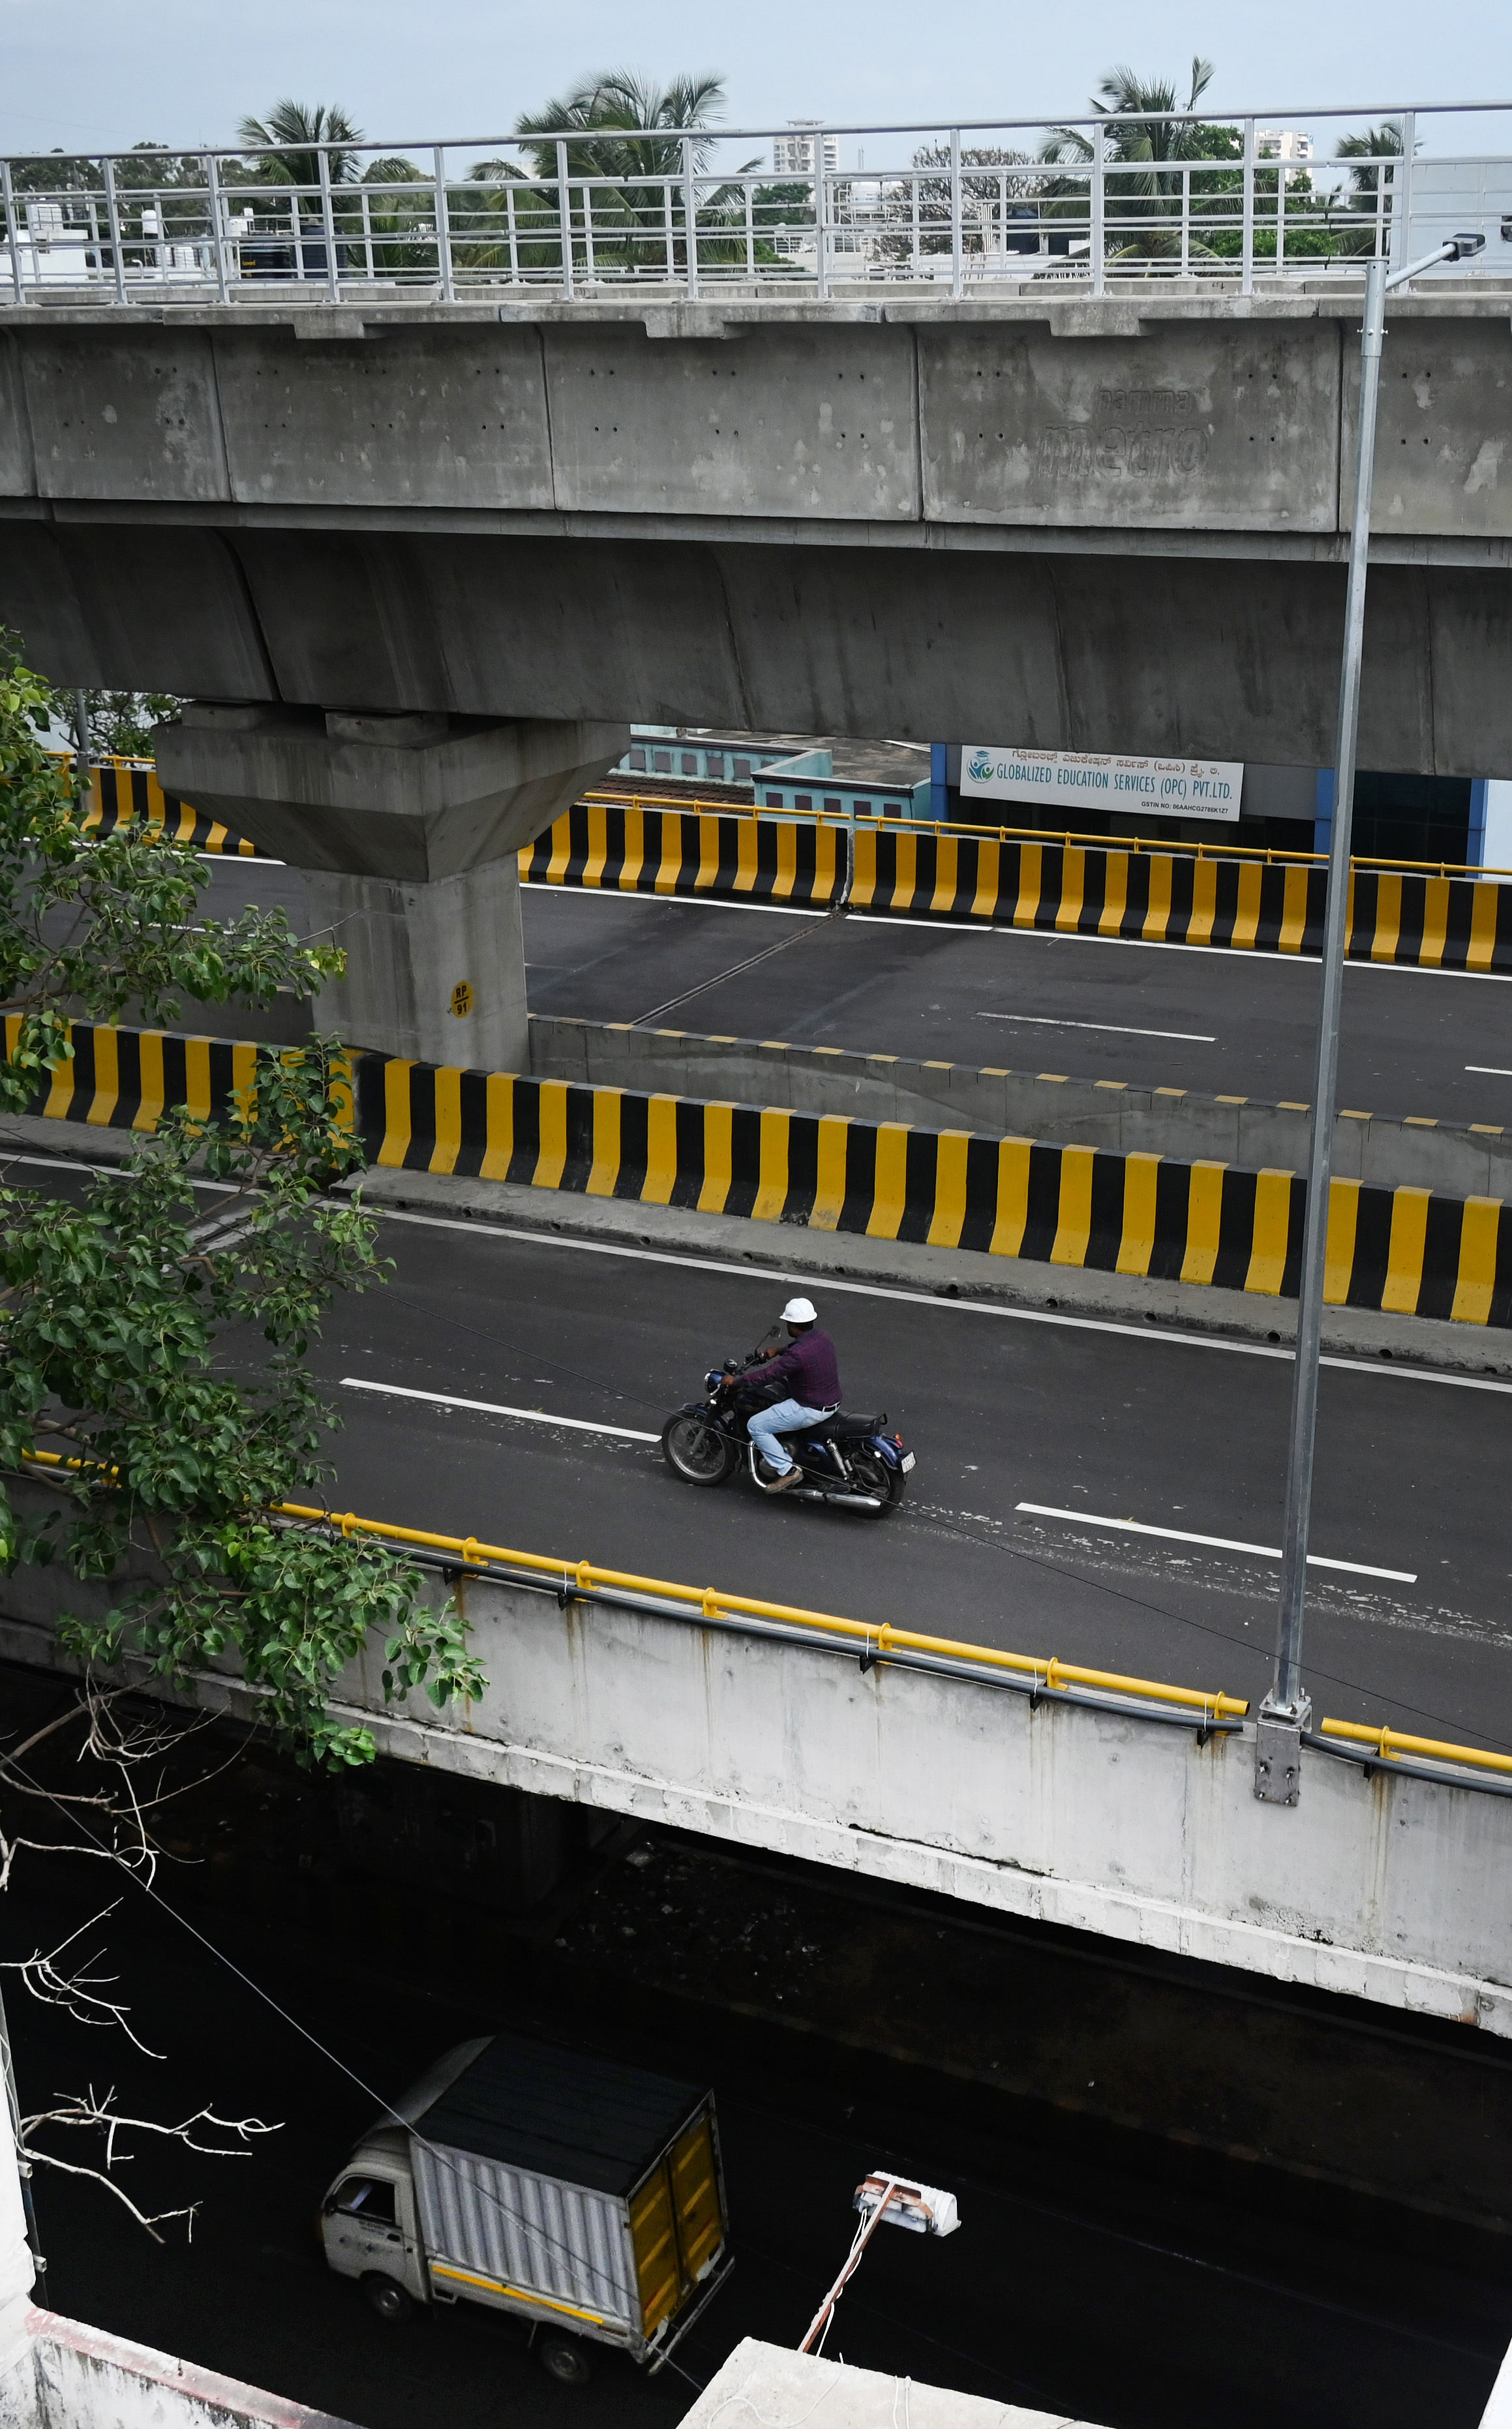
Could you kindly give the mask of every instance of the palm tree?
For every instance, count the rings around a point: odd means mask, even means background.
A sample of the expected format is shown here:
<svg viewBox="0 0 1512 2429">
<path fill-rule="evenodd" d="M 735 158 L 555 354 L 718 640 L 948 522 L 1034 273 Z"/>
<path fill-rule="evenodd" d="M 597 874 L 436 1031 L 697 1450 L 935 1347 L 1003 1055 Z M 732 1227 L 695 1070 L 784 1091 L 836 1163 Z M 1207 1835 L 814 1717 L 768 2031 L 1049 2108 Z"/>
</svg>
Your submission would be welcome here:
<svg viewBox="0 0 1512 2429">
<path fill-rule="evenodd" d="M 709 128 L 724 101 L 724 78 L 712 73 L 678 76 L 662 89 L 621 68 L 587 77 L 565 95 L 516 120 L 516 133 L 543 140 L 529 145 L 539 177 L 556 177 L 557 136 L 595 134 L 592 142 L 575 141 L 570 146 L 569 164 L 595 176 L 665 178 L 682 174 L 682 134 Z M 706 133 L 693 147 L 693 169 L 704 169 L 713 137 Z M 638 141 L 619 132 L 633 129 L 667 130 Z"/>
<path fill-rule="evenodd" d="M 537 181 L 556 186 L 560 138 L 573 137 L 567 151 L 569 171 L 599 182 L 568 194 L 570 219 L 584 228 L 587 256 L 590 204 L 593 263 L 619 268 L 673 268 L 682 248 L 683 200 L 679 190 L 672 200 L 672 220 L 679 234 L 669 248 L 666 210 L 668 184 L 679 185 L 686 169 L 698 177 L 705 170 L 716 137 L 711 126 L 724 99 L 724 79 L 714 73 L 680 75 L 663 89 L 621 68 L 585 78 L 566 94 L 516 121 L 516 132 L 526 138 Z M 698 198 L 699 230 L 731 228 L 743 214 L 743 196 L 736 185 L 724 184 Z M 737 240 L 700 235 L 698 250 L 703 263 L 739 253 Z M 491 182 L 504 164 L 481 164 L 473 174 Z M 757 166 L 753 158 L 736 174 L 743 177 Z M 502 209 L 502 195 L 490 200 Z"/>
<path fill-rule="evenodd" d="M 1142 257 L 1176 256 L 1181 251 L 1179 236 L 1148 224 L 1153 220 L 1180 217 L 1184 185 L 1207 196 L 1233 181 L 1221 171 L 1190 173 L 1184 164 L 1237 158 L 1241 147 L 1237 130 L 1176 115 L 1194 112 L 1215 72 L 1212 61 L 1193 57 L 1188 97 L 1181 102 L 1173 81 L 1143 79 L 1128 66 L 1116 66 L 1101 78 L 1089 107 L 1105 122 L 1104 158 L 1129 166 L 1135 174 L 1121 174 L 1110 184 L 1105 207 L 1107 220 L 1137 218 L 1142 223 L 1138 237 L 1119 252 Z M 1091 162 L 1095 146 L 1079 129 L 1055 128 L 1041 148 L 1040 158 L 1048 164 L 1080 165 Z M 1063 197 L 1060 216 L 1087 213 L 1087 179 L 1046 180 L 1045 193 Z M 1188 252 L 1209 254 L 1210 246 L 1188 243 Z"/>
<path fill-rule="evenodd" d="M 1389 218 L 1395 203 L 1396 173 L 1390 164 L 1404 156 L 1403 133 L 1399 124 L 1388 122 L 1340 137 L 1336 148 L 1336 157 L 1357 164 L 1349 169 L 1348 191 L 1325 192 L 1321 202 L 1328 252 L 1342 256 L 1374 256 L 1379 235 L 1388 243 Z"/>
<path fill-rule="evenodd" d="M 238 140 L 244 150 L 258 155 L 252 173 L 262 182 L 314 188 L 320 185 L 319 145 L 356 146 L 363 140 L 361 131 L 339 106 L 318 105 L 311 107 L 286 97 L 275 104 L 263 121 L 248 116 L 238 124 Z M 334 148 L 326 153 L 331 185 L 356 182 L 360 173 L 354 151 Z"/>
</svg>

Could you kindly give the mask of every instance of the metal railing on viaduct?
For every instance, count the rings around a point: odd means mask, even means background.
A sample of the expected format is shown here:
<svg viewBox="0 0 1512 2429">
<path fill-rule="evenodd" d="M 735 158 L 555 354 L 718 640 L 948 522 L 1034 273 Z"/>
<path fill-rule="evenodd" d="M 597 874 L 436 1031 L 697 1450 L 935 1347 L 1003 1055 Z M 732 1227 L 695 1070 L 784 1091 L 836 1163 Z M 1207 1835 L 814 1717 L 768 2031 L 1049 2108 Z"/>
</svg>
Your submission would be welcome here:
<svg viewBox="0 0 1512 2429">
<path fill-rule="evenodd" d="M 467 303 L 522 289 L 572 301 L 628 289 L 774 299 L 881 289 L 960 297 L 985 284 L 1050 282 L 1100 294 L 1123 285 L 1175 280 L 1248 294 L 1270 282 L 1349 279 L 1372 256 L 1401 266 L 1449 235 L 1475 229 L 1487 239 L 1480 275 L 1512 269 L 1512 104 L 1095 116 L 1051 125 L 1023 120 L 803 129 L 600 129 L 538 136 L 304 145 L 289 156 L 225 149 L 10 158 L 0 164 L 4 229 L 0 296 L 16 304 L 60 300 L 68 289 L 106 301 L 258 301 L 275 284 L 310 286 L 337 301 L 381 291 Z M 1187 438 L 1178 419 L 1156 438 L 1177 456 Z"/>
</svg>

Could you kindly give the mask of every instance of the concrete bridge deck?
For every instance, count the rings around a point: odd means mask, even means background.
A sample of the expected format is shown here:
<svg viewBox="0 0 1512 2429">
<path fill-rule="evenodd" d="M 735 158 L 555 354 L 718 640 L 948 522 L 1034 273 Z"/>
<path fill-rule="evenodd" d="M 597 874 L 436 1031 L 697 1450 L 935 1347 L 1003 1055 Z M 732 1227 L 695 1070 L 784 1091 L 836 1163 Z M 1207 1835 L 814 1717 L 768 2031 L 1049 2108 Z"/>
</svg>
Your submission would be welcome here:
<svg viewBox="0 0 1512 2429">
<path fill-rule="evenodd" d="M 250 304 L 84 303 L 73 294 L 0 312 L 0 613 L 56 678 L 240 700 L 556 719 L 629 719 L 932 738 L 989 730 L 1049 748 L 1125 748 L 1319 766 L 1332 752 L 1359 299 L 1336 280 L 1320 291 L 980 295 L 888 294 L 878 302 L 321 302 L 301 290 Z M 1512 367 L 1508 289 L 1487 278 L 1441 281 L 1393 303 L 1383 395 L 1361 752 L 1367 765 L 1465 774 L 1512 773 L 1512 696 L 1502 677 L 1512 630 L 1512 478 L 1502 468 Z"/>
</svg>

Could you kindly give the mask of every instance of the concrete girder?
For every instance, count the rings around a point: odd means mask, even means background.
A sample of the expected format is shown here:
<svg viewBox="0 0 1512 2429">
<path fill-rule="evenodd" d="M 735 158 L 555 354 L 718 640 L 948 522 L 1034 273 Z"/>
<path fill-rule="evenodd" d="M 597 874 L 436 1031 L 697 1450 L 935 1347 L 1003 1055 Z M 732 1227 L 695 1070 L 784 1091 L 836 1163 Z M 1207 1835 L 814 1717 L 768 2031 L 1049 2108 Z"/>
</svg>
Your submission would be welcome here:
<svg viewBox="0 0 1512 2429">
<path fill-rule="evenodd" d="M 499 717 L 598 718 L 912 738 L 1006 736 L 1026 746 L 1092 751 L 1123 747 L 1314 768 L 1332 761 L 1344 586 L 1343 567 L 1313 557 L 1233 557 L 1066 547 L 947 549 L 872 545 L 524 535 L 75 522 L 9 524 L 0 554 L 0 619 L 18 628 L 56 681 L 269 700 L 360 700 L 375 707 Z M 1500 566 L 1383 563 L 1371 571 L 1362 720 L 1362 765 L 1451 775 L 1512 774 L 1512 573 Z"/>
<path fill-rule="evenodd" d="M 626 719 L 1144 750 L 1314 766 L 1332 756 L 1358 300 L 1335 286 L 1250 298 L 1177 293 L 720 307 L 378 305 L 337 311 L 294 298 L 221 308 L 0 310 L 0 610 L 59 680 L 478 716 Z M 1512 479 L 1503 475 L 1512 377 L 1505 295 L 1482 282 L 1394 302 L 1383 393 L 1362 746 L 1366 765 L 1458 774 L 1512 774 L 1507 642 L 1512 633 Z"/>
</svg>

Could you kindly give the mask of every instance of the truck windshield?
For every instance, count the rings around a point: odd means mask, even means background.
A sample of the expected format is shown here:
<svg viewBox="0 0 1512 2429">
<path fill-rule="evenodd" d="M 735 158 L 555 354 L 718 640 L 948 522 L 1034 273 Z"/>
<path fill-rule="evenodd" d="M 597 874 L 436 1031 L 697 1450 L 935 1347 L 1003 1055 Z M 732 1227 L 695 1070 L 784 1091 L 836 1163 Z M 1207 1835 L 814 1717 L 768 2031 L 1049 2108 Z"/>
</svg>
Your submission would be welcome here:
<svg viewBox="0 0 1512 2429">
<path fill-rule="evenodd" d="M 391 2181 L 354 2175 L 343 2181 L 333 2197 L 332 2207 L 337 2211 L 374 2222 L 396 2224 L 395 2187 Z"/>
</svg>

